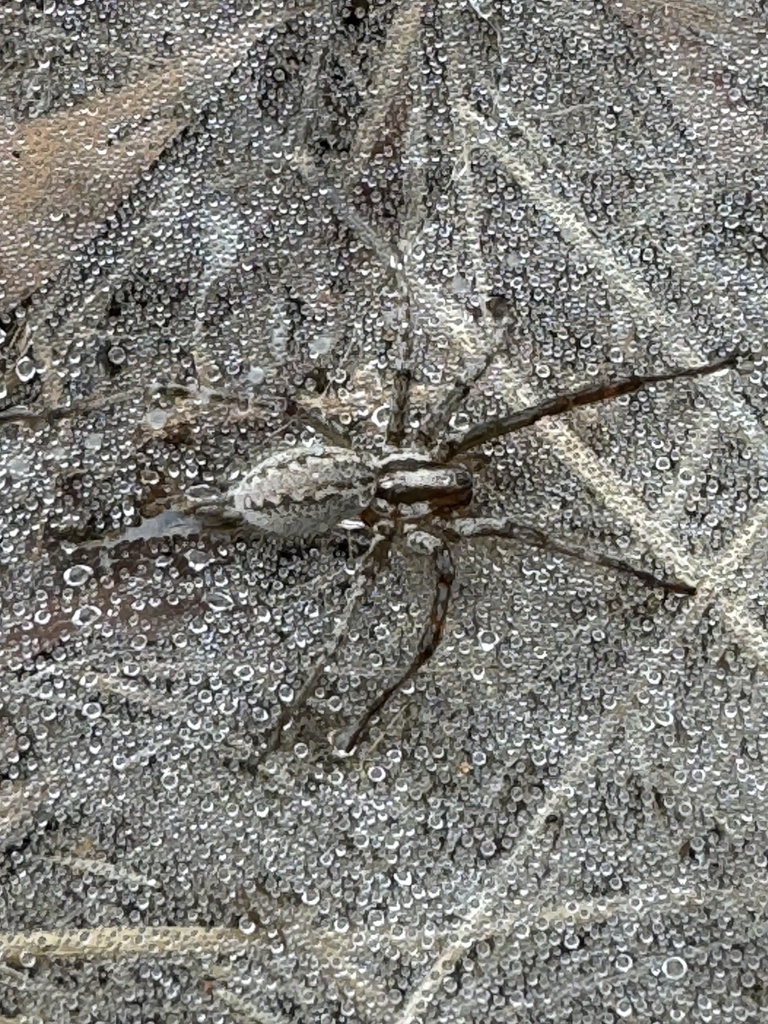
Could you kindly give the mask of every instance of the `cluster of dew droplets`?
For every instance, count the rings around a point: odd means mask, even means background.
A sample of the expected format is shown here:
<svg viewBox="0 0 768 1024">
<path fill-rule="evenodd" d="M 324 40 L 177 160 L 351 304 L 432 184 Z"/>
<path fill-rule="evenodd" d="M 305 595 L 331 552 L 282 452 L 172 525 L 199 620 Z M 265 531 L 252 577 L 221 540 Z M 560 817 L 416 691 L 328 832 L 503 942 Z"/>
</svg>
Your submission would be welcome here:
<svg viewBox="0 0 768 1024">
<path fill-rule="evenodd" d="M 400 548 L 376 575 L 277 751 L 266 745 L 340 625 L 366 543 L 361 535 L 274 539 L 205 528 L 174 504 L 195 486 L 226 494 L 264 452 L 302 447 L 318 433 L 285 413 L 290 398 L 345 430 L 365 456 L 380 456 L 408 314 L 415 328 L 411 426 L 421 426 L 459 373 L 497 354 L 450 421 L 452 431 L 608 374 L 698 359 L 765 331 L 766 169 L 754 150 L 763 130 L 764 56 L 756 5 L 741 4 L 736 17 L 695 4 L 599 5 L 481 0 L 436 4 L 349 0 L 288 12 L 287 6 L 138 3 L 17 4 L 0 22 L 0 91 L 17 126 L 0 229 L 13 269 L 2 268 L 3 330 L 0 437 L 0 803 L 4 848 L 0 873 L 0 1018 L 83 1022 L 150 1019 L 493 1024 L 509 1021 L 757 1020 L 766 1003 L 764 626 L 766 364 L 758 359 L 737 388 L 722 380 L 646 393 L 486 445 L 472 466 L 484 512 L 511 515 L 659 570 L 693 567 L 701 593 L 688 604 L 563 559 L 484 540 L 456 546 L 456 586 L 443 645 L 350 758 L 333 757 L 333 735 L 351 725 L 411 656 L 433 597 L 429 560 Z M 392 259 L 408 270 L 410 312 Z"/>
</svg>

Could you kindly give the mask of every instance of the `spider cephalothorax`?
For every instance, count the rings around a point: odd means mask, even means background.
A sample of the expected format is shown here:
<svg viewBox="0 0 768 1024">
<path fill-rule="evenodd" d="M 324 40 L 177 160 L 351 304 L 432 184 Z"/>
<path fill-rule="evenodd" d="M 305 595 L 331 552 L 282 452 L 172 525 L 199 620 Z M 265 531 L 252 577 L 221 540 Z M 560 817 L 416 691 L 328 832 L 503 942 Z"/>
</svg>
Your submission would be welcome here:
<svg viewBox="0 0 768 1024">
<path fill-rule="evenodd" d="M 421 453 L 404 450 L 382 460 L 379 466 L 373 498 L 363 516 L 364 520 L 371 524 L 390 515 L 407 522 L 416 522 L 429 516 L 445 516 L 471 505 L 474 492 L 474 478 L 464 466 L 440 463 Z"/>
</svg>

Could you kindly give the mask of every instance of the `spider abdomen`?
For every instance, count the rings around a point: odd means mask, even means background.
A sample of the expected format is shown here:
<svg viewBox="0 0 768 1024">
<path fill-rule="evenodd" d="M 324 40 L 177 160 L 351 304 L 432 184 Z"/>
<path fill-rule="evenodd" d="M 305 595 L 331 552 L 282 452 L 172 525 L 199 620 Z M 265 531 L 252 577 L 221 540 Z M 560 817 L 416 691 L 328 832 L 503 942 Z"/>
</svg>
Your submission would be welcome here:
<svg viewBox="0 0 768 1024">
<path fill-rule="evenodd" d="M 257 463 L 229 491 L 229 500 L 245 521 L 266 533 L 286 537 L 309 537 L 328 532 L 343 520 L 357 516 L 371 501 L 375 483 L 374 470 L 358 454 L 346 448 L 314 444 L 278 450 Z"/>
</svg>

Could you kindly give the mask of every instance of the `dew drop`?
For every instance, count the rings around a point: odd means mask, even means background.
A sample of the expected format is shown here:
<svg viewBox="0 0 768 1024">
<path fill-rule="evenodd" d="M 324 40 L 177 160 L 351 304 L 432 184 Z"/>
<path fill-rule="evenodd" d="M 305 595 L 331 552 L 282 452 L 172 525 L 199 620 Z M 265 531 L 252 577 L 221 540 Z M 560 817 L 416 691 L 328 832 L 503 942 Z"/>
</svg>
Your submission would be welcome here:
<svg viewBox="0 0 768 1024">
<path fill-rule="evenodd" d="M 632 957 L 625 953 L 617 955 L 616 962 L 616 969 L 622 973 L 626 973 L 632 969 L 634 962 Z"/>
<path fill-rule="evenodd" d="M 198 549 L 194 549 L 186 553 L 186 559 L 191 569 L 198 572 L 203 571 L 210 563 L 212 559 L 208 553 Z"/>
<path fill-rule="evenodd" d="M 481 650 L 487 653 L 494 649 L 499 641 L 499 636 L 495 632 L 488 630 L 481 630 L 478 634 L 478 642 Z"/>
<path fill-rule="evenodd" d="M 665 976 L 671 980 L 678 980 L 684 977 L 688 970 L 688 966 L 685 960 L 680 957 L 668 957 L 662 964 L 662 971 Z"/>
<path fill-rule="evenodd" d="M 85 564 L 75 564 L 66 569 L 63 575 L 64 582 L 69 586 L 74 587 L 79 587 L 84 585 L 93 575 L 93 569 L 89 566 Z"/>
<path fill-rule="evenodd" d="M 168 419 L 168 414 L 165 410 L 159 409 L 154 409 L 148 411 L 144 418 L 146 425 L 152 430 L 163 430 Z"/>
<path fill-rule="evenodd" d="M 86 627 L 96 622 L 101 616 L 101 611 L 98 607 L 91 605 L 85 605 L 76 610 L 73 615 L 71 620 L 74 625 L 80 628 Z"/>
<path fill-rule="evenodd" d="M 256 922 L 247 917 L 240 917 L 238 921 L 238 929 L 242 934 L 247 936 L 254 934 L 256 927 Z"/>
<path fill-rule="evenodd" d="M 83 716 L 90 721 L 94 721 L 101 717 L 103 710 L 101 703 L 97 701 L 89 701 L 84 704 L 82 708 Z"/>
<path fill-rule="evenodd" d="M 387 425 L 389 414 L 389 407 L 386 405 L 376 407 L 371 416 L 371 420 L 376 427 L 383 430 Z"/>
<path fill-rule="evenodd" d="M 114 365 L 119 366 L 125 363 L 127 356 L 125 348 L 120 345 L 113 345 L 108 351 L 108 360 Z"/>
<path fill-rule="evenodd" d="M 17 362 L 15 367 L 16 375 L 21 382 L 26 383 L 34 377 L 36 372 L 36 366 L 32 359 L 26 356 L 22 356 Z"/>
<path fill-rule="evenodd" d="M 205 596 L 205 603 L 215 612 L 223 612 L 232 609 L 235 603 L 233 598 L 225 592 L 215 591 Z"/>
</svg>

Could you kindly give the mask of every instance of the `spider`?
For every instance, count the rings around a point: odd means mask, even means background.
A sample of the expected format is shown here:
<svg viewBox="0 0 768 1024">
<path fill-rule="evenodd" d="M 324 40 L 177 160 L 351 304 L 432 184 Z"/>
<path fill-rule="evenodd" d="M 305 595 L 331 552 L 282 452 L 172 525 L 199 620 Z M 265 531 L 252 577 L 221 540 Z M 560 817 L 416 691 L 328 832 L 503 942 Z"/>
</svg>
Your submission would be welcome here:
<svg viewBox="0 0 768 1024">
<path fill-rule="evenodd" d="M 477 537 L 494 537 L 520 543 L 633 576 L 647 586 L 686 596 L 695 594 L 695 586 L 679 580 L 659 578 L 623 560 L 569 544 L 510 517 L 488 517 L 472 514 L 475 480 L 463 457 L 489 442 L 578 407 L 608 401 L 655 384 L 708 375 L 737 365 L 737 353 L 697 366 L 603 382 L 551 398 L 511 414 L 482 422 L 441 439 L 452 415 L 470 391 L 471 380 L 460 380 L 414 439 L 407 434 L 410 371 L 396 370 L 384 455 L 375 459 L 357 452 L 344 434 L 294 404 L 288 411 L 310 423 L 318 440 L 308 444 L 277 447 L 255 464 L 224 494 L 205 485 L 189 488 L 184 500 L 188 509 L 232 522 L 243 522 L 266 534 L 289 539 L 316 537 L 351 522 L 369 533 L 372 541 L 362 557 L 342 615 L 322 655 L 290 703 L 284 706 L 268 739 L 265 754 L 276 751 L 316 689 L 322 671 L 343 642 L 347 626 L 375 573 L 386 561 L 393 544 L 403 540 L 411 550 L 432 560 L 435 588 L 429 613 L 407 667 L 367 706 L 357 721 L 331 738 L 336 753 L 349 756 L 365 738 L 373 721 L 431 658 L 441 644 L 455 580 L 452 545 Z"/>
</svg>

